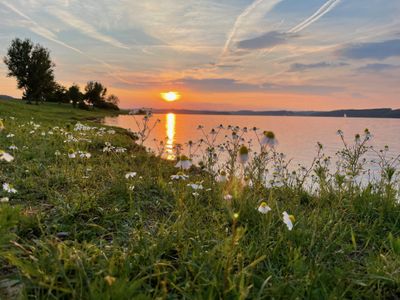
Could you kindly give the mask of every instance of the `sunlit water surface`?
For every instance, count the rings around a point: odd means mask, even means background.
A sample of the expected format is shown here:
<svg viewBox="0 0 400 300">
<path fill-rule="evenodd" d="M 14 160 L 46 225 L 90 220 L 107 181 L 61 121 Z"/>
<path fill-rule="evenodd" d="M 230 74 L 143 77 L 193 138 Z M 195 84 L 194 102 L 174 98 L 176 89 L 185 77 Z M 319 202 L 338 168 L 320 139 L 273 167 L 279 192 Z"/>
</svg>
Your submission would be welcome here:
<svg viewBox="0 0 400 300">
<path fill-rule="evenodd" d="M 203 137 L 201 131 L 197 130 L 198 125 L 203 125 L 208 133 L 212 128 L 221 124 L 225 126 L 231 125 L 251 128 L 255 126 L 263 130 L 269 130 L 274 132 L 279 142 L 277 150 L 284 153 L 288 159 L 293 159 L 293 164 L 310 165 L 316 153 L 316 146 L 317 142 L 323 143 L 326 154 L 335 157 L 335 153 L 342 148 L 342 143 L 337 133 L 339 129 L 343 131 L 347 140 L 353 142 L 355 133 L 363 133 L 365 128 L 369 129 L 373 136 L 370 145 L 374 146 L 377 150 L 382 149 L 387 144 L 390 148 L 389 154 L 396 157 L 400 152 L 400 120 L 396 119 L 339 118 L 317 117 L 257 116 L 202 115 L 169 114 L 154 114 L 153 120 L 160 119 L 160 122 L 144 145 L 156 151 L 156 143 L 154 139 L 166 141 L 166 153 L 165 157 L 171 159 L 174 153 L 173 147 L 178 143 L 183 145 L 190 140 L 196 141 Z M 109 117 L 104 120 L 105 124 L 120 127 L 137 131 L 137 127 L 132 115 L 121 115 L 117 117 Z M 372 151 L 366 156 L 370 160 L 376 157 Z M 255 140 L 254 133 L 250 131 L 247 136 Z M 142 116 L 135 116 L 139 121 Z"/>
</svg>

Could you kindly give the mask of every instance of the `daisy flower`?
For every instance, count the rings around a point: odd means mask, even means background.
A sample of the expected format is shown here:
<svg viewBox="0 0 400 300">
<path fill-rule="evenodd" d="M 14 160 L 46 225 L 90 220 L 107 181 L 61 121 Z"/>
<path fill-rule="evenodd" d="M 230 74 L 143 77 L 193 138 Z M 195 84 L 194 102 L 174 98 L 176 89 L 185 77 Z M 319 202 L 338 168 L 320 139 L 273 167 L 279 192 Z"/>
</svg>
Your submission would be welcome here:
<svg viewBox="0 0 400 300">
<path fill-rule="evenodd" d="M 233 195 L 227 194 L 224 196 L 224 200 L 229 201 L 231 201 L 233 197 L 231 196 Z"/>
<path fill-rule="evenodd" d="M 68 157 L 72 159 L 76 158 L 76 154 L 74 150 L 72 149 L 71 148 L 68 152 Z"/>
<path fill-rule="evenodd" d="M 239 150 L 239 156 L 238 158 L 240 162 L 241 163 L 243 164 L 247 162 L 249 158 L 249 152 L 248 148 L 244 145 L 243 144 Z"/>
<path fill-rule="evenodd" d="M 14 157 L 8 153 L 7 153 L 2 150 L 0 150 L 0 160 L 4 160 L 5 161 L 10 162 L 14 160 Z"/>
<path fill-rule="evenodd" d="M 182 155 L 179 160 L 175 166 L 176 168 L 180 168 L 184 170 L 188 170 L 192 165 L 192 164 L 191 160 L 187 157 L 183 155 Z"/>
<path fill-rule="evenodd" d="M 293 228 L 293 222 L 295 221 L 295 217 L 293 215 L 289 215 L 285 210 L 282 214 L 283 214 L 283 221 L 286 225 L 288 228 L 288 230 L 292 230 Z"/>
<path fill-rule="evenodd" d="M 267 214 L 270 210 L 271 212 L 271 209 L 267 204 L 266 202 L 261 202 L 260 206 L 258 207 L 258 211 L 263 214 Z"/>
<path fill-rule="evenodd" d="M 9 193 L 13 193 L 13 194 L 17 193 L 17 190 L 13 188 L 13 186 L 12 185 L 7 183 L 3 183 L 3 190 Z"/>
<path fill-rule="evenodd" d="M 125 177 L 127 179 L 134 178 L 137 174 L 137 172 L 130 172 L 126 174 Z"/>
<path fill-rule="evenodd" d="M 203 188 L 202 184 L 200 183 L 201 184 L 190 183 L 192 184 L 188 184 L 186 185 L 190 187 L 194 190 L 202 190 Z"/>
<path fill-rule="evenodd" d="M 190 177 L 182 172 L 179 172 L 175 175 L 171 175 L 170 179 L 171 178 L 173 180 L 186 180 Z"/>
<path fill-rule="evenodd" d="M 278 143 L 276 139 L 275 134 L 271 131 L 264 131 L 262 136 L 261 143 L 263 145 L 267 145 L 271 147 L 274 147 Z"/>
</svg>

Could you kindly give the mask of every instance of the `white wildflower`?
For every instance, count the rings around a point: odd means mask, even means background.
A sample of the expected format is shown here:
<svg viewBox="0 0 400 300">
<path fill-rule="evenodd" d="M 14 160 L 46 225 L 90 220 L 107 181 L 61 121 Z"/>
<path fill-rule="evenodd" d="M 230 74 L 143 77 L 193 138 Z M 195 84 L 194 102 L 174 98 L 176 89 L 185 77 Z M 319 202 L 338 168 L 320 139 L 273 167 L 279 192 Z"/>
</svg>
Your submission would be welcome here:
<svg viewBox="0 0 400 300">
<path fill-rule="evenodd" d="M 271 209 L 267 204 L 266 202 L 262 202 L 258 208 L 258 211 L 263 214 L 267 214 L 270 210 L 271 212 Z"/>
<path fill-rule="evenodd" d="M 12 185 L 7 183 L 3 183 L 3 190 L 9 193 L 13 193 L 13 194 L 17 193 L 17 190 L 15 188 L 14 189 Z"/>
<path fill-rule="evenodd" d="M 188 184 L 186 185 L 190 187 L 194 190 L 202 190 L 203 188 L 202 184 L 198 184 L 192 183 L 190 184 Z"/>
<path fill-rule="evenodd" d="M 0 160 L 4 160 L 5 161 L 10 162 L 14 160 L 14 157 L 8 153 L 3 151 L 4 150 L 0 150 Z"/>
<path fill-rule="evenodd" d="M 9 202 L 9 198 L 7 197 L 3 197 L 1 198 L 0 199 L 0 203 L 5 203 Z"/>
<path fill-rule="evenodd" d="M 293 226 L 293 222 L 295 221 L 295 217 L 293 215 L 289 215 L 285 210 L 282 214 L 283 214 L 283 221 L 286 225 L 288 228 L 288 230 L 292 230 Z"/>
<path fill-rule="evenodd" d="M 68 157 L 72 159 L 76 158 L 76 152 L 72 149 L 70 149 L 68 153 Z"/>
<path fill-rule="evenodd" d="M 244 164 L 245 163 L 249 160 L 249 151 L 247 147 L 243 145 L 242 145 L 239 151 L 239 156 L 238 158 L 240 163 Z"/>
<path fill-rule="evenodd" d="M 87 158 L 87 159 L 91 158 L 91 154 L 87 152 L 79 152 L 79 156 L 82 158 Z"/>
<path fill-rule="evenodd" d="M 277 141 L 275 135 L 272 131 L 264 131 L 262 136 L 261 143 L 263 145 L 267 145 L 271 147 L 272 147 L 276 146 L 278 142 Z"/>
<path fill-rule="evenodd" d="M 180 159 L 175 166 L 176 168 L 180 168 L 184 170 L 188 170 L 192 165 L 192 163 L 190 159 L 185 156 L 181 156 Z"/>
<path fill-rule="evenodd" d="M 224 197 L 224 200 L 229 201 L 231 201 L 233 199 L 232 195 L 228 194 L 227 193 Z"/>
<path fill-rule="evenodd" d="M 126 148 L 120 147 L 116 147 L 115 150 L 116 153 L 124 153 L 128 150 Z"/>
<path fill-rule="evenodd" d="M 137 174 L 137 172 L 130 172 L 126 174 L 125 177 L 127 179 L 134 178 Z"/>
<path fill-rule="evenodd" d="M 171 179 L 174 180 L 185 180 L 189 178 L 189 176 L 181 172 L 179 172 L 175 175 L 171 175 Z"/>
<path fill-rule="evenodd" d="M 220 170 L 219 175 L 217 175 L 215 179 L 217 183 L 218 182 L 226 182 L 227 180 L 227 175 L 225 171 L 221 171 Z"/>
</svg>

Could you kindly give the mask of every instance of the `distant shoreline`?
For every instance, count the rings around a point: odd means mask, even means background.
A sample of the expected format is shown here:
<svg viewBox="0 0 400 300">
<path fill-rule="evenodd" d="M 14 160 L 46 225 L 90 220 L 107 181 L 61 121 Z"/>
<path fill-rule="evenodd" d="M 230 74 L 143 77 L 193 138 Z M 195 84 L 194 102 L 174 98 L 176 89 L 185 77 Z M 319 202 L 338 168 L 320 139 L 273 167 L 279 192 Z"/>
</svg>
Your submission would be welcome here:
<svg viewBox="0 0 400 300">
<path fill-rule="evenodd" d="M 271 111 L 253 111 L 249 110 L 231 111 L 196 110 L 174 109 L 153 109 L 153 113 L 165 113 L 188 114 L 218 115 L 259 116 L 289 116 L 312 117 L 338 117 L 361 118 L 400 118 L 400 109 L 395 110 L 390 108 L 380 108 L 376 109 L 354 109 L 344 110 L 322 111 L 291 111 L 287 110 Z"/>
<path fill-rule="evenodd" d="M 310 117 L 332 117 L 365 118 L 385 118 L 400 119 L 400 109 L 384 108 L 376 108 L 374 109 L 344 109 L 328 111 L 294 111 L 288 110 L 266 111 L 240 110 L 236 111 L 203 110 L 173 109 L 152 109 L 152 113 L 159 113 L 163 114 L 167 113 L 186 114 L 218 115 L 247 116 L 287 116 Z M 5 100 L 20 100 L 6 95 L 0 95 L 0 99 Z M 121 109 L 119 114 L 127 114 L 131 109 Z"/>
</svg>

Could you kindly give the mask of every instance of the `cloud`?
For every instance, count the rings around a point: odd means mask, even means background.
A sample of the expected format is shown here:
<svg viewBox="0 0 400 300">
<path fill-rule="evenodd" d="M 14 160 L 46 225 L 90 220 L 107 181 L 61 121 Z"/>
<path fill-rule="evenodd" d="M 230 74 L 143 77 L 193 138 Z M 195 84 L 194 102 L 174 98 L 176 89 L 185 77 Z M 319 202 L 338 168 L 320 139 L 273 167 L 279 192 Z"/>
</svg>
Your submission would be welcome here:
<svg viewBox="0 0 400 300">
<path fill-rule="evenodd" d="M 368 64 L 357 69 L 358 71 L 365 72 L 381 72 L 389 70 L 393 70 L 400 69 L 400 66 L 396 65 L 387 64 L 375 63 L 373 64 Z"/>
<path fill-rule="evenodd" d="M 102 42 L 113 46 L 119 48 L 125 49 L 129 49 L 129 47 L 112 37 L 104 34 L 98 31 L 95 27 L 88 23 L 65 11 L 65 9 L 61 10 L 54 7 L 49 9 L 50 13 L 56 17 L 63 22 L 79 31 L 87 36 Z"/>
<path fill-rule="evenodd" d="M 236 19 L 232 28 L 225 43 L 223 50 L 222 56 L 223 56 L 228 52 L 231 45 L 232 41 L 235 37 L 238 30 L 242 24 L 243 20 L 255 10 L 264 0 L 255 0 L 252 4 L 247 7 L 246 8 Z M 268 5 L 265 12 L 264 11 L 264 15 L 268 13 L 270 11 L 278 4 L 283 0 L 272 0 Z"/>
<path fill-rule="evenodd" d="M 370 59 L 383 60 L 387 58 L 400 56 L 400 39 L 395 39 L 378 42 L 374 42 L 355 44 L 351 44 L 344 47 L 338 50 L 337 53 L 338 55 L 346 58 L 358 60 L 359 59 Z"/>
<path fill-rule="evenodd" d="M 341 0 L 329 0 L 323 5 L 312 15 L 303 21 L 286 32 L 281 32 L 273 31 L 267 32 L 260 36 L 251 39 L 243 40 L 237 43 L 237 47 L 241 49 L 268 49 L 280 45 L 287 43 L 288 39 L 292 37 L 292 38 L 298 36 L 295 34 L 305 29 L 317 21 L 322 17 L 329 12 L 339 4 Z"/>
<path fill-rule="evenodd" d="M 289 35 L 288 34 L 275 31 L 270 31 L 258 37 L 241 41 L 237 43 L 237 47 L 240 49 L 264 49 L 269 48 L 286 43 L 289 37 Z"/>
<path fill-rule="evenodd" d="M 218 93 L 229 92 L 247 92 L 270 93 L 283 93 L 320 94 L 334 93 L 342 90 L 342 88 L 334 86 L 308 85 L 297 85 L 283 84 L 265 83 L 257 84 L 242 82 L 229 78 L 214 78 L 210 79 L 182 78 L 184 79 L 177 80 L 173 82 L 174 85 L 189 88 L 189 89 L 201 92 L 214 92 Z"/>
<path fill-rule="evenodd" d="M 319 63 L 305 64 L 299 63 L 295 63 L 291 65 L 289 71 L 292 72 L 299 72 L 306 71 L 312 69 L 330 68 L 337 67 L 346 66 L 350 64 L 342 62 L 337 63 L 327 62 L 317 62 Z"/>
<path fill-rule="evenodd" d="M 54 42 L 64 47 L 79 53 L 82 54 L 84 53 L 80 50 L 63 42 L 59 40 L 53 32 L 46 28 L 40 25 L 28 16 L 19 10 L 14 6 L 5 1 L 1 1 L 0 4 L 2 4 L 10 10 L 25 20 L 25 27 L 27 28 L 38 35 L 44 38 Z"/>
<path fill-rule="evenodd" d="M 19 10 L 14 6 L 3 0 L 0 4 L 2 4 L 10 10 L 21 17 L 24 21 L 23 26 L 38 35 L 46 39 L 62 46 L 75 52 L 80 54 L 89 59 L 104 66 L 111 71 L 107 72 L 110 76 L 120 81 L 125 82 L 125 80 L 118 76 L 114 67 L 107 63 L 86 53 L 81 50 L 66 43 L 58 39 L 56 35 L 51 31 L 45 27 L 41 26 L 35 21 L 31 18 Z"/>
</svg>

